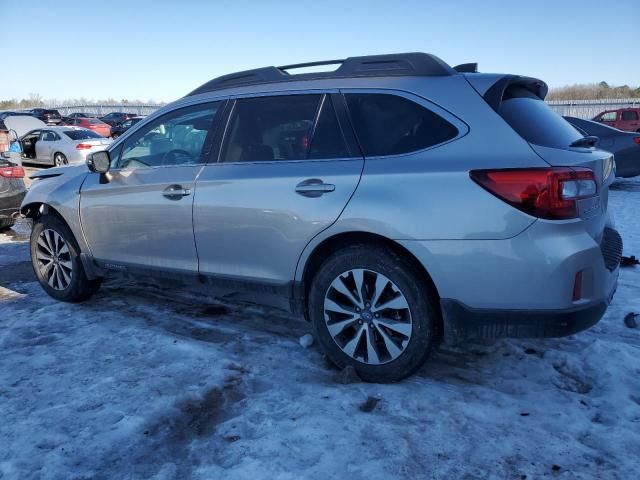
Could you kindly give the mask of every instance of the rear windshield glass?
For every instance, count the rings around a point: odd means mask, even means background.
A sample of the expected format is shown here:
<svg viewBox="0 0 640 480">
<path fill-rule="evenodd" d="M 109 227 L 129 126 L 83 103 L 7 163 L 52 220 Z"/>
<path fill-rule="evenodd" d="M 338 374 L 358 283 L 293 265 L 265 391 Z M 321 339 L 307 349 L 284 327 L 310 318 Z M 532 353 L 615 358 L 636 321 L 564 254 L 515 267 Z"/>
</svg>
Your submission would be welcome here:
<svg viewBox="0 0 640 480">
<path fill-rule="evenodd" d="M 103 124 L 103 122 L 97 119 L 93 118 L 87 118 L 87 123 L 92 124 Z"/>
<path fill-rule="evenodd" d="M 524 89 L 507 92 L 500 108 L 500 114 L 517 133 L 528 142 L 538 145 L 555 148 L 567 148 L 575 141 L 584 137 L 565 120 L 551 109 L 546 103 L 533 94 Z"/>
<path fill-rule="evenodd" d="M 78 140 L 93 139 L 95 138 L 99 139 L 104 138 L 94 132 L 89 130 L 68 130 L 63 132 L 66 136 L 73 140 Z"/>
<path fill-rule="evenodd" d="M 60 116 L 59 112 L 56 110 L 45 110 L 44 109 L 43 114 L 54 115 Z"/>
</svg>

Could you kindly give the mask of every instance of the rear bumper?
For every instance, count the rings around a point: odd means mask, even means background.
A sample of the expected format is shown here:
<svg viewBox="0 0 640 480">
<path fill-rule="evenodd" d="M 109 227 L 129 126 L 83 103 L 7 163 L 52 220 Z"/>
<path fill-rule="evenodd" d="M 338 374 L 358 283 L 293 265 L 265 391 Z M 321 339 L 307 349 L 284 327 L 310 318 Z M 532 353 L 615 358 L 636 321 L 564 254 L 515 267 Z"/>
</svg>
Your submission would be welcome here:
<svg viewBox="0 0 640 480">
<path fill-rule="evenodd" d="M 26 194 L 26 191 L 21 191 L 21 192 L 12 194 L 8 196 L 4 196 L 0 195 L 0 218 L 14 217 L 15 215 L 19 213 L 21 204 Z"/>
<path fill-rule="evenodd" d="M 441 299 L 441 307 L 448 331 L 447 334 L 457 341 L 465 339 L 509 338 L 537 338 L 560 337 L 571 335 L 589 328 L 594 325 L 602 318 L 608 306 L 608 302 L 601 302 L 560 310 L 509 310 L 477 309 L 471 308 L 457 301 L 449 299 Z"/>
</svg>

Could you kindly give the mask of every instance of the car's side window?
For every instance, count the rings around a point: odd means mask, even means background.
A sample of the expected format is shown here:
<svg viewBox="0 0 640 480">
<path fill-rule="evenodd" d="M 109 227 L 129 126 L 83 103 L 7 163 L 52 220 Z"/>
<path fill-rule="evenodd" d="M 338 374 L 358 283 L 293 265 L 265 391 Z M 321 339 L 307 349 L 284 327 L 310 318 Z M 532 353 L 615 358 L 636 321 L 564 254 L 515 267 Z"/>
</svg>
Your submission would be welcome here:
<svg viewBox="0 0 640 480">
<path fill-rule="evenodd" d="M 617 113 L 618 112 L 612 111 L 614 112 L 609 112 L 603 113 L 601 117 L 601 121 L 616 121 Z"/>
<path fill-rule="evenodd" d="M 620 118 L 624 121 L 634 121 L 638 120 L 638 113 L 635 111 L 630 111 L 632 110 L 628 111 L 623 111 L 622 114 L 622 118 Z"/>
<path fill-rule="evenodd" d="M 200 164 L 206 162 L 204 148 L 206 140 L 211 131 L 214 119 L 221 102 L 215 102 L 182 108 L 165 114 L 151 122 L 126 141 L 116 158 L 112 154 L 112 161 L 114 168 L 122 168 L 126 169 L 151 167 Z"/>
<path fill-rule="evenodd" d="M 271 96 L 237 99 L 230 119 L 221 156 L 221 162 L 256 162 L 263 161 L 306 160 L 314 124 L 316 120 L 322 95 L 318 94 L 299 94 L 301 95 Z"/>
<path fill-rule="evenodd" d="M 40 141 L 55 141 L 57 140 L 57 136 L 54 132 L 50 131 L 42 131 L 40 135 Z"/>
<path fill-rule="evenodd" d="M 347 93 L 345 96 L 356 134 L 366 156 L 377 156 L 396 155 L 421 150 L 447 141 L 454 138 L 458 135 L 458 129 L 444 118 L 419 104 L 401 96 L 392 94 L 366 93 Z"/>
</svg>

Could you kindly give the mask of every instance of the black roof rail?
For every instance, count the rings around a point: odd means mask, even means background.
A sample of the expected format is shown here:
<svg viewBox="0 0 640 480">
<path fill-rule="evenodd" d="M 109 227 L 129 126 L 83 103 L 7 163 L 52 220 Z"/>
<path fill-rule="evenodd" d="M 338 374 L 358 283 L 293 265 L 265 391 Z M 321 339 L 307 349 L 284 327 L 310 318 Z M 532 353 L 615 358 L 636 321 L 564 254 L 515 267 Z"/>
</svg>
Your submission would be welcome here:
<svg viewBox="0 0 640 480">
<path fill-rule="evenodd" d="M 464 63 L 466 64 L 461 64 L 454 67 L 453 66 L 454 70 L 460 73 L 478 73 L 478 63 Z"/>
<path fill-rule="evenodd" d="M 448 76 L 458 73 L 435 55 L 424 53 L 415 52 L 409 53 L 351 57 L 341 60 L 332 60 L 289 65 L 278 67 L 273 66 L 244 71 L 221 76 L 207 82 L 188 94 L 188 96 L 240 86 L 291 81 L 333 78 L 390 76 Z M 340 65 L 336 70 L 321 72 L 294 74 L 287 72 L 292 69 L 336 64 Z"/>
</svg>

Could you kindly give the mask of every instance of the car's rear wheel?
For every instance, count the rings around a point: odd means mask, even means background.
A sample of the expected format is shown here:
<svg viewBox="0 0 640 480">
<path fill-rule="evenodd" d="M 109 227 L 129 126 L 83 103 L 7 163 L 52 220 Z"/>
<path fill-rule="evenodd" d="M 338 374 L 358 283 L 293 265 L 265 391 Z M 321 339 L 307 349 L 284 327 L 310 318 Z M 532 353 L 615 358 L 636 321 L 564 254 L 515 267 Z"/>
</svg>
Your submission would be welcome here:
<svg viewBox="0 0 640 480">
<path fill-rule="evenodd" d="M 54 155 L 54 165 L 57 166 L 61 166 L 68 165 L 68 160 L 65 155 L 59 152 Z"/>
<path fill-rule="evenodd" d="M 368 245 L 356 245 L 336 252 L 325 261 L 313 279 L 309 293 L 309 315 L 314 327 L 317 339 L 331 361 L 339 367 L 353 366 L 363 380 L 377 382 L 398 381 L 416 371 L 426 360 L 431 350 L 435 334 L 435 310 L 424 281 L 414 267 L 400 256 L 381 247 Z"/>
<path fill-rule="evenodd" d="M 87 299 L 95 293 L 100 286 L 101 280 L 88 280 L 80 258 L 80 250 L 76 240 L 68 226 L 56 215 L 43 215 L 35 221 L 32 231 L 30 241 L 32 265 L 37 278 L 43 289 L 52 297 L 60 301 L 73 302 L 79 302 Z"/>
</svg>

